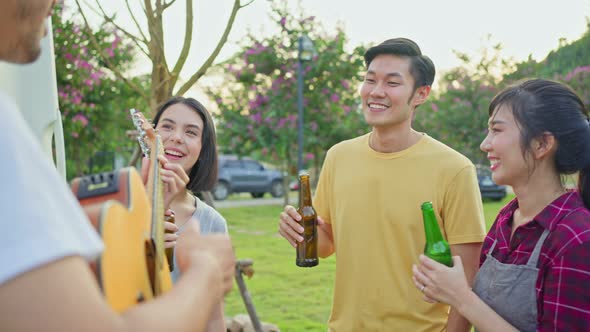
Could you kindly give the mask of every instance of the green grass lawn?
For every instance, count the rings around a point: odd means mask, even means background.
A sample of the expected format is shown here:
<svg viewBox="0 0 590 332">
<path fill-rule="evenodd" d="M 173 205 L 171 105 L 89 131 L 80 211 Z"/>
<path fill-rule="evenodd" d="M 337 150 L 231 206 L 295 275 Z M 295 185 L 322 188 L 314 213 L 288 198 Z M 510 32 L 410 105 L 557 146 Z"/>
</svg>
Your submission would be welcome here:
<svg viewBox="0 0 590 332">
<path fill-rule="evenodd" d="M 229 229 L 238 259 L 250 258 L 254 260 L 255 273 L 252 279 L 245 280 L 259 317 L 263 321 L 278 325 L 281 331 L 325 331 L 332 300 L 333 278 L 335 271 L 335 258 L 321 259 L 319 266 L 309 269 L 296 267 L 294 250 L 278 233 L 278 217 L 282 209 L 282 205 L 218 209 L 228 222 Z M 226 298 L 225 313 L 230 316 L 247 312 L 236 285 L 233 292 Z M 497 213 L 513 195 L 500 202 L 484 202 L 484 211 L 488 229 L 492 223 Z"/>
</svg>

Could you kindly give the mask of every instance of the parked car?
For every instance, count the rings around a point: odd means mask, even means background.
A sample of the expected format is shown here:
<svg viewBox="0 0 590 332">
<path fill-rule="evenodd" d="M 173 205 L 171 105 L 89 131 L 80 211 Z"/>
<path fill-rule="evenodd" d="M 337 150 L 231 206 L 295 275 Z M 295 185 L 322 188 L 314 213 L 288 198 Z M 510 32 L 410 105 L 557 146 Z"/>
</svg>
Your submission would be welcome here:
<svg viewBox="0 0 590 332">
<path fill-rule="evenodd" d="M 477 172 L 478 183 L 480 191 L 482 198 L 486 199 L 490 199 L 495 201 L 499 201 L 503 199 L 507 194 L 506 187 L 494 183 L 491 176 L 491 172 L 488 167 L 478 165 L 476 168 Z"/>
<path fill-rule="evenodd" d="M 259 162 L 250 158 L 239 158 L 235 156 L 219 155 L 219 168 L 218 181 L 212 192 L 213 195 L 216 200 L 224 200 L 232 193 L 250 192 L 253 198 L 261 198 L 264 194 L 268 192 L 274 197 L 283 197 L 283 185 L 282 187 L 283 176 L 280 171 L 266 168 Z"/>
</svg>

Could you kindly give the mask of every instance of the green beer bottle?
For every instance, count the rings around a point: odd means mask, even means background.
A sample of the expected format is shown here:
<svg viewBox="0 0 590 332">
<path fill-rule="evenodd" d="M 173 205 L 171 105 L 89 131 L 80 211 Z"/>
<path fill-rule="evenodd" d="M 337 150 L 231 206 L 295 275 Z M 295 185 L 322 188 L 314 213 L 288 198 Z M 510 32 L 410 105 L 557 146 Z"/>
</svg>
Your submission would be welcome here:
<svg viewBox="0 0 590 332">
<path fill-rule="evenodd" d="M 424 252 L 426 256 L 438 262 L 451 267 L 453 266 L 452 258 L 450 248 L 448 242 L 443 237 L 434 213 L 432 202 L 424 202 L 421 206 L 425 232 L 426 242 Z"/>
<path fill-rule="evenodd" d="M 309 182 L 309 175 L 305 174 L 301 174 L 299 177 L 299 207 L 298 212 L 302 218 L 298 223 L 304 228 L 303 237 L 303 241 L 297 243 L 296 254 L 296 265 L 300 267 L 312 267 L 318 265 L 319 262 L 317 252 L 317 215 L 315 210 L 312 205 L 311 189 Z"/>
</svg>

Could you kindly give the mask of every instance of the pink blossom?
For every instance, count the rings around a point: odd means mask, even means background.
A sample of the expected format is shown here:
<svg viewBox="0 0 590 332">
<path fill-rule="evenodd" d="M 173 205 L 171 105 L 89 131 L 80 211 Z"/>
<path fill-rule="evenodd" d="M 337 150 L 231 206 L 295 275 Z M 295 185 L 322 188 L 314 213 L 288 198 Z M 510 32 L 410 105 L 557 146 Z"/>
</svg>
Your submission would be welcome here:
<svg viewBox="0 0 590 332">
<path fill-rule="evenodd" d="M 71 135 L 72 137 L 77 138 L 79 137 L 79 133 L 75 132 L 72 132 Z"/>
<path fill-rule="evenodd" d="M 89 69 L 93 68 L 92 67 L 92 65 L 86 61 L 84 60 L 78 59 L 75 63 L 78 68 Z"/>
<path fill-rule="evenodd" d="M 286 24 L 286 17 L 282 17 L 279 22 L 282 27 L 284 27 Z"/>
<path fill-rule="evenodd" d="M 336 103 L 340 100 L 340 97 L 335 93 L 333 94 L 332 94 L 330 98 L 331 102 Z"/>
<path fill-rule="evenodd" d="M 278 122 L 276 129 L 280 129 L 283 128 L 288 121 L 288 118 L 281 118 Z"/>
<path fill-rule="evenodd" d="M 432 102 L 431 106 L 434 112 L 438 112 L 439 110 L 439 108 L 437 104 L 433 103 Z"/>
<path fill-rule="evenodd" d="M 575 76 L 580 73 L 585 72 L 590 72 L 590 66 L 579 66 L 574 69 L 565 76 L 565 80 L 568 81 L 569 81 Z"/>
<path fill-rule="evenodd" d="M 304 156 L 304 160 L 307 161 L 313 160 L 314 158 L 314 154 L 312 153 L 306 153 Z"/>
<path fill-rule="evenodd" d="M 248 106 L 250 110 L 256 110 L 260 105 L 260 104 L 258 100 L 251 100 L 248 102 Z"/>
<path fill-rule="evenodd" d="M 318 124 L 314 121 L 315 122 L 311 122 L 309 125 L 309 126 L 311 130 L 311 131 L 316 132 L 318 128 Z"/>
<path fill-rule="evenodd" d="M 85 127 L 88 125 L 88 118 L 82 114 L 78 113 L 72 118 L 72 122 L 80 122 L 84 128 Z"/>
<path fill-rule="evenodd" d="M 81 97 L 76 95 L 77 96 L 73 96 L 73 98 L 71 100 L 72 103 L 76 105 L 80 105 L 82 100 L 82 98 Z"/>
<path fill-rule="evenodd" d="M 256 113 L 252 115 L 250 115 L 250 118 L 255 122 L 259 124 L 261 123 L 261 115 L 259 111 L 258 113 Z"/>
<path fill-rule="evenodd" d="M 104 73 L 100 71 L 98 71 L 90 74 L 90 79 L 91 79 L 97 82 L 101 80 L 99 79 L 104 76 Z"/>
</svg>

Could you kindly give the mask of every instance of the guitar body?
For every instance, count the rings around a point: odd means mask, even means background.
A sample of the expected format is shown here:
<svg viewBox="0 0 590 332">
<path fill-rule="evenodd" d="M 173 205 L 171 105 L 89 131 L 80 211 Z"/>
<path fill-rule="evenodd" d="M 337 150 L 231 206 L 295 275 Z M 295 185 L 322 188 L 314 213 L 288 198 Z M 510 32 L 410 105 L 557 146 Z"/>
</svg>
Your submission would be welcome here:
<svg viewBox="0 0 590 332">
<path fill-rule="evenodd" d="M 107 173 L 96 174 L 74 179 L 71 184 L 72 189 L 93 225 L 103 240 L 105 249 L 102 254 L 92 266 L 100 286 L 108 302 L 115 311 L 122 312 L 142 301 L 148 300 L 154 297 L 154 290 L 148 267 L 150 263 L 150 256 L 157 256 L 153 250 L 154 246 L 150 235 L 151 229 L 152 209 L 143 183 L 139 174 L 135 168 L 130 167 Z"/>
</svg>

